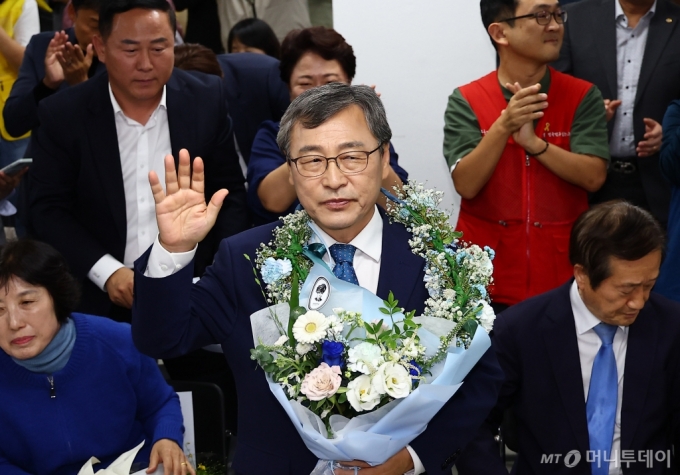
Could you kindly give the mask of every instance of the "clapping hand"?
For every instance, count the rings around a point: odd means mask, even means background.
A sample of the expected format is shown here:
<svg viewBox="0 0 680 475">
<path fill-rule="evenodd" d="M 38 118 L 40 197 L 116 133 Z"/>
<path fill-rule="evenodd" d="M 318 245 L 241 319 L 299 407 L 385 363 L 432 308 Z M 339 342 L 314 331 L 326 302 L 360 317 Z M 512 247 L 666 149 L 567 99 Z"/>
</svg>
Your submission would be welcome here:
<svg viewBox="0 0 680 475">
<path fill-rule="evenodd" d="M 658 153 L 661 147 L 662 139 L 662 128 L 661 124 L 654 120 L 649 118 L 644 118 L 645 130 L 644 140 L 639 142 L 636 150 L 638 157 L 648 157 Z"/>
<path fill-rule="evenodd" d="M 57 54 L 57 59 L 63 70 L 64 78 L 70 86 L 75 85 L 88 80 L 88 73 L 93 61 L 94 49 L 92 44 L 88 45 L 84 54 L 79 44 L 74 45 L 67 41 Z"/>
<path fill-rule="evenodd" d="M 179 168 L 176 172 L 173 156 L 168 154 L 165 158 L 165 175 L 166 187 L 165 192 L 155 171 L 149 172 L 149 180 L 154 198 L 160 243 L 167 251 L 176 253 L 186 252 L 194 248 L 197 243 L 203 240 L 214 224 L 228 191 L 224 189 L 217 191 L 207 205 L 204 196 L 205 181 L 203 160 L 197 156 L 193 162 L 193 176 L 191 172 L 192 166 L 189 153 L 186 149 L 181 149 L 179 155 Z"/>
<path fill-rule="evenodd" d="M 63 47 L 68 41 L 68 35 L 63 31 L 56 31 L 54 37 L 50 40 L 45 56 L 45 76 L 43 81 L 46 86 L 52 89 L 57 89 L 64 80 L 64 71 L 57 57 L 58 53 L 60 53 Z"/>
<path fill-rule="evenodd" d="M 608 122 L 615 117 L 616 111 L 623 101 L 619 100 L 604 99 L 604 104 L 606 116 L 606 121 Z"/>
<path fill-rule="evenodd" d="M 507 83 L 506 88 L 514 94 L 508 105 L 507 109 L 503 111 L 501 117 L 505 116 L 507 126 L 508 130 L 512 131 L 512 136 L 515 142 L 530 153 L 538 153 L 544 144 L 542 140 L 536 136 L 534 125 L 534 120 L 540 119 L 544 114 L 543 110 L 548 106 L 546 94 L 539 94 L 540 84 L 538 84 L 522 89 L 518 83 L 512 84 Z"/>
</svg>

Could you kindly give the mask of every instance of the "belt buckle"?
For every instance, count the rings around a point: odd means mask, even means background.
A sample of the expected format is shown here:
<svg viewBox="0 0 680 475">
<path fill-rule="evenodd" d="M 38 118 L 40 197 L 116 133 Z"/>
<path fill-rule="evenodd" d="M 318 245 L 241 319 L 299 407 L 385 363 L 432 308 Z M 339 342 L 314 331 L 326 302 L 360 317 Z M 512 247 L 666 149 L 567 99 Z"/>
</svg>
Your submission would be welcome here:
<svg viewBox="0 0 680 475">
<path fill-rule="evenodd" d="M 627 174 L 631 174 L 635 172 L 636 168 L 635 164 L 631 162 L 619 161 L 613 161 L 611 164 L 612 171 L 618 173 Z"/>
</svg>

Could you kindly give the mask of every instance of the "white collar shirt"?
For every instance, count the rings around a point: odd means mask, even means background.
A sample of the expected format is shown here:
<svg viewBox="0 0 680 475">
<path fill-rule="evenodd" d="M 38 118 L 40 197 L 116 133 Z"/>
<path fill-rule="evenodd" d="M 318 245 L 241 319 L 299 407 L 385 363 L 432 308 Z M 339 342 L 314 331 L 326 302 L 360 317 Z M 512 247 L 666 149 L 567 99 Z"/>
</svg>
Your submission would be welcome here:
<svg viewBox="0 0 680 475">
<path fill-rule="evenodd" d="M 588 310 L 579 293 L 575 280 L 570 289 L 570 296 L 571 306 L 574 317 L 579 353 L 584 395 L 584 400 L 587 401 L 588 393 L 594 360 L 601 346 L 601 340 L 593 328 L 602 321 Z M 614 433 L 611 454 L 607 454 L 606 461 L 604 454 L 595 454 L 594 457 L 599 457 L 600 463 L 609 463 L 609 475 L 618 475 L 622 474 L 620 457 L 621 431 L 621 409 L 627 342 L 629 327 L 619 326 L 614 336 L 613 347 L 617 367 L 618 381 L 618 393 Z"/>
<path fill-rule="evenodd" d="M 382 244 L 383 221 L 376 205 L 372 218 L 364 228 L 351 242 L 346 244 L 350 244 L 357 248 L 354 258 L 353 265 L 358 280 L 361 287 L 363 287 L 373 293 L 377 292 L 381 262 Z M 310 226 L 314 232 L 310 243 L 320 242 L 325 246 L 327 250 L 334 244 L 338 242 L 321 229 L 317 224 L 311 221 Z M 333 269 L 335 264 L 329 252 L 327 252 L 322 259 Z"/>
<path fill-rule="evenodd" d="M 164 157 L 172 152 L 166 102 L 166 88 L 164 87 L 160 103 L 144 125 L 126 116 L 117 102 L 109 85 L 109 90 L 114 111 L 125 194 L 127 225 L 127 235 L 123 265 L 131 268 L 134 262 L 154 241 L 158 231 L 155 213 L 155 204 L 148 180 L 149 171 L 154 170 L 158 175 L 161 183 L 165 184 Z"/>
<path fill-rule="evenodd" d="M 632 157 L 636 155 L 633 115 L 639 77 L 649 31 L 649 25 L 656 9 L 656 1 L 634 28 L 629 27 L 628 20 L 618 0 L 615 3 L 617 74 L 617 98 L 622 101 L 616 112 L 612 135 L 610 141 L 610 154 L 615 157 Z"/>
</svg>

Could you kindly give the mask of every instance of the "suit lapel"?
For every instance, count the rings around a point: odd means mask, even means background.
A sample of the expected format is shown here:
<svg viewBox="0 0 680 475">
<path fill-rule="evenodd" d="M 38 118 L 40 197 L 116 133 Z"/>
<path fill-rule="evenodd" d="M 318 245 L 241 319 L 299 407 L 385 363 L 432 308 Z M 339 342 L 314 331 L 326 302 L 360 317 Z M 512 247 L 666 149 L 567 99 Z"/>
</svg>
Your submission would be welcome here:
<svg viewBox="0 0 680 475">
<path fill-rule="evenodd" d="M 127 234 L 126 207 L 123 181 L 115 119 L 109 93 L 107 74 L 101 74 L 89 81 L 97 81 L 97 85 L 94 89 L 92 100 L 88 106 L 86 126 L 90 152 L 89 156 L 82 157 L 82 160 L 91 160 L 92 166 L 96 169 L 100 179 L 98 184 L 93 184 L 95 189 L 100 188 L 102 192 L 107 198 L 111 212 L 114 218 L 114 225 L 122 242 L 126 242 Z"/>
<path fill-rule="evenodd" d="M 657 347 L 649 342 L 658 341 L 659 328 L 656 324 L 655 317 L 649 306 L 645 306 L 634 323 L 629 327 L 624 374 L 623 394 L 621 412 L 621 449 L 632 449 L 633 438 L 640 423 L 641 409 L 645 405 L 645 401 L 652 374 L 649 368 L 653 367 Z"/>
<path fill-rule="evenodd" d="M 189 135 L 191 132 L 192 128 L 187 126 L 187 119 L 184 115 L 187 109 L 186 105 L 191 103 L 191 96 L 181 89 L 181 80 L 174 70 L 172 75 L 166 86 L 166 98 L 168 121 L 168 125 L 170 136 L 172 153 L 175 161 L 175 166 L 178 166 L 179 154 L 179 149 L 187 147 L 189 143 L 193 143 L 190 139 Z M 192 159 L 197 151 L 189 150 Z"/>
<path fill-rule="evenodd" d="M 557 296 L 546 310 L 546 317 L 541 330 L 545 351 L 548 355 L 560 396 L 568 421 L 582 453 L 589 449 L 589 441 L 581 367 L 573 313 L 569 296 L 570 283 L 564 285 Z"/>
<path fill-rule="evenodd" d="M 674 29 L 680 18 L 668 12 L 664 1 L 658 1 L 656 11 L 650 22 L 647 40 L 637 88 L 635 102 L 636 106 L 652 76 L 656 66 L 663 53 Z M 666 22 L 670 18 L 672 22 Z"/>
<path fill-rule="evenodd" d="M 605 99 L 613 99 L 617 98 L 618 89 L 617 82 L 617 56 L 616 33 L 615 10 L 614 0 L 603 0 L 601 3 L 597 12 L 592 18 L 592 22 L 591 26 L 596 33 L 597 43 L 609 90 L 609 98 L 603 93 Z"/>
<path fill-rule="evenodd" d="M 381 262 L 377 295 L 385 300 L 391 290 L 395 297 L 406 310 L 415 310 L 418 315 L 423 311 L 423 301 L 411 303 L 411 297 L 415 289 L 419 286 L 423 286 L 423 276 L 424 260 L 412 253 L 408 241 L 412 235 L 400 224 L 390 224 L 388 218 L 380 208 L 380 213 L 383 220 L 383 228 Z"/>
</svg>

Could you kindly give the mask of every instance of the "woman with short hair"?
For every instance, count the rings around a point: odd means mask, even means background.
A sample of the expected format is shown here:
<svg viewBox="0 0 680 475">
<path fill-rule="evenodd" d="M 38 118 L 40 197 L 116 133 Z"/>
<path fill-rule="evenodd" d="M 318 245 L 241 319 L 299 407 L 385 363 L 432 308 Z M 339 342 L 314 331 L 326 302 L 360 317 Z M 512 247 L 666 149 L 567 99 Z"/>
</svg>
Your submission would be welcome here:
<svg viewBox="0 0 680 475">
<path fill-rule="evenodd" d="M 155 361 L 141 354 L 133 345 L 130 326 L 101 317 L 73 313 L 79 298 L 78 284 L 68 271 L 64 258 L 51 246 L 37 241 L 26 240 L 8 243 L 0 251 L 0 410 L 0 470 L 3 475 L 75 475 L 93 455 L 102 462 L 97 468 L 107 466 L 123 453 L 146 441 L 134 460 L 153 469 L 162 461 L 166 475 L 183 475 L 194 472 L 184 456 L 182 416 L 177 395 L 164 381 Z"/>
</svg>

